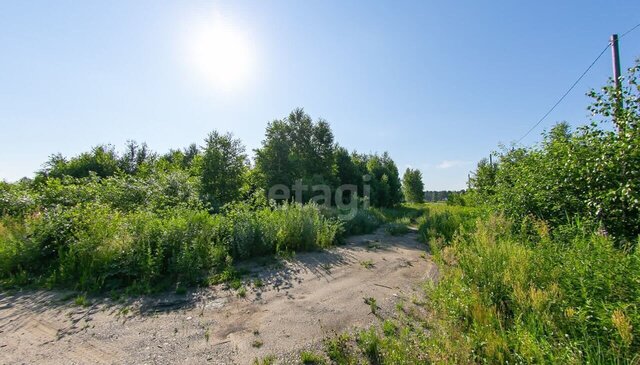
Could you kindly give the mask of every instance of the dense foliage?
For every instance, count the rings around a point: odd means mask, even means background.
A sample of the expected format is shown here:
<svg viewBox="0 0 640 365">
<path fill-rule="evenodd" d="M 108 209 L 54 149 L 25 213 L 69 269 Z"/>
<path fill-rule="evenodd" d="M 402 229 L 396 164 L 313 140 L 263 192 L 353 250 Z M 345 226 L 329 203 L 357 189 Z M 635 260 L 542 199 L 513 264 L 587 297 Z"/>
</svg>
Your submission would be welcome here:
<svg viewBox="0 0 640 365">
<path fill-rule="evenodd" d="M 327 122 L 323 120 L 314 121 L 301 109 L 296 109 L 286 118 L 270 122 L 267 127 L 265 139 L 262 143 L 262 147 L 256 150 L 255 171 L 260 187 L 266 191 L 277 185 L 292 186 L 298 181 L 312 188 L 303 193 L 303 201 L 307 201 L 313 196 L 313 186 L 323 184 L 335 189 L 340 185 L 352 185 L 359 188 L 359 197 L 369 196 L 369 203 L 374 206 L 391 207 L 403 201 L 398 169 L 391 157 L 385 152 L 381 156 L 352 153 L 334 143 L 334 136 Z M 365 194 L 365 185 L 371 194 Z"/>
<path fill-rule="evenodd" d="M 451 246 L 433 245 L 443 269 L 443 276 L 439 285 L 427 291 L 431 301 L 428 305 L 436 316 L 438 331 L 430 340 L 429 349 L 434 359 L 450 362 L 531 363 L 624 363 L 633 359 L 640 349 L 638 330 L 640 323 L 640 309 L 637 305 L 640 292 L 640 255 L 638 250 L 624 251 L 617 249 L 611 239 L 574 224 L 556 228 L 555 234 L 551 234 L 546 223 L 536 220 L 523 221 L 519 227 L 513 227 L 511 222 L 498 215 L 480 220 L 469 234 L 461 234 L 453 238 Z"/>
<path fill-rule="evenodd" d="M 201 178 L 202 189 L 204 196 L 204 200 L 217 210 L 225 204 L 239 200 L 245 177 L 247 168 L 247 157 L 244 153 L 245 149 L 240 140 L 236 139 L 230 134 L 222 135 L 215 131 L 210 133 L 205 140 L 205 144 L 202 155 Z"/>
<path fill-rule="evenodd" d="M 104 290 L 125 287 L 147 291 L 177 283 L 190 285 L 218 279 L 231 269 L 232 260 L 261 255 L 326 247 L 336 243 L 342 233 L 342 222 L 323 216 L 317 207 L 312 205 L 286 204 L 275 207 L 252 208 L 243 204 L 229 209 L 227 214 L 212 215 L 203 210 L 176 207 L 157 212 L 146 210 L 122 211 L 102 203 L 88 202 L 69 207 L 59 206 L 41 213 L 28 215 L 21 219 L 6 216 L 0 223 L 0 271 L 8 283 L 24 285 L 30 282 L 48 286 L 61 286 L 84 290 Z"/>
<path fill-rule="evenodd" d="M 265 188 L 280 184 L 292 186 L 297 179 L 302 179 L 305 184 L 328 184 L 334 186 L 336 181 L 335 167 L 335 146 L 333 134 L 327 122 L 323 120 L 314 123 L 310 116 L 301 109 L 296 109 L 286 118 L 270 122 L 267 127 L 265 139 L 262 143 L 262 147 L 256 150 L 256 167 L 264 180 Z"/>
<path fill-rule="evenodd" d="M 15 183 L 0 182 L 0 283 L 15 285 L 61 286 L 84 290 L 104 290 L 125 287 L 138 291 L 148 291 L 175 285 L 189 285 L 229 279 L 233 274 L 232 262 L 254 256 L 327 247 L 338 242 L 347 234 L 371 232 L 385 219 L 363 204 L 392 207 L 402 199 L 397 168 L 388 155 L 363 155 L 349 152 L 335 144 L 329 124 L 322 120 L 315 123 L 302 109 L 296 109 L 286 119 L 269 123 L 263 148 L 256 151 L 255 167 L 251 167 L 242 142 L 230 135 L 211 131 L 201 148 L 194 144 L 182 150 L 172 150 L 162 155 L 153 152 L 144 144 L 129 141 L 123 153 L 119 153 L 111 146 L 101 145 L 70 159 L 54 154 L 33 179 L 23 179 Z M 293 202 L 295 196 L 277 203 L 266 198 L 271 184 L 294 184 L 297 179 L 309 184 L 325 184 L 334 191 L 340 183 L 358 186 L 357 196 L 342 195 L 341 199 L 358 203 L 346 214 L 342 206 L 334 207 L 314 205 L 310 194 L 303 195 L 303 202 Z"/>
<path fill-rule="evenodd" d="M 623 87 L 617 89 L 611 84 L 599 92 L 591 92 L 594 102 L 590 109 L 594 116 L 592 123 L 572 131 L 566 123 L 560 123 L 545 135 L 542 143 L 533 147 L 506 148 L 500 153 L 497 164 L 490 164 L 485 160 L 481 161 L 470 183 L 469 199 L 492 205 L 509 216 L 520 218 L 530 215 L 540 218 L 555 226 L 579 219 L 585 224 L 600 226 L 604 232 L 613 236 L 617 242 L 634 244 L 640 232 L 640 89 L 637 82 L 639 67 L 635 66 L 623 81 Z"/>
</svg>

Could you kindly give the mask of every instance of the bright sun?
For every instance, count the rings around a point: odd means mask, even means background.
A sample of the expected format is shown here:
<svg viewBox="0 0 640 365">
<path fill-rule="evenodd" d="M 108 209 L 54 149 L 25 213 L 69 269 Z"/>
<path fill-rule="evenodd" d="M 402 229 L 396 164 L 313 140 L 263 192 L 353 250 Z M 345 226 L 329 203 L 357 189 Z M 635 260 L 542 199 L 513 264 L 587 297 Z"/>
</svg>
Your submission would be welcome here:
<svg viewBox="0 0 640 365">
<path fill-rule="evenodd" d="M 218 14 L 193 24 L 188 36 L 187 49 L 190 64 L 206 82 L 219 91 L 226 92 L 232 91 L 242 88 L 250 79 L 254 70 L 254 57 L 252 45 L 247 33 L 235 26 L 225 18 Z"/>
</svg>

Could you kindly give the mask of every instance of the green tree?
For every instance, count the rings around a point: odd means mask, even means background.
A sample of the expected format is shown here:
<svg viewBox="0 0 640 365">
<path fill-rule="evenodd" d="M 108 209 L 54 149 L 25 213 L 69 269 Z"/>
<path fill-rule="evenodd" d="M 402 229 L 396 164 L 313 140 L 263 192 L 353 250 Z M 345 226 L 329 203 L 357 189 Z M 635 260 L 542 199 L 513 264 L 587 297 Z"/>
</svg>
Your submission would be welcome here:
<svg viewBox="0 0 640 365">
<path fill-rule="evenodd" d="M 264 187 L 266 191 L 272 186 L 278 184 L 283 184 L 287 186 L 291 186 L 296 175 L 294 164 L 291 158 L 291 140 L 286 122 L 278 120 L 274 120 L 267 125 L 265 140 L 262 141 L 262 148 L 255 150 L 256 156 L 255 161 L 256 165 L 256 169 L 262 176 Z"/>
<path fill-rule="evenodd" d="M 424 201 L 424 185 L 422 179 L 422 173 L 417 169 L 407 168 L 403 176 L 402 183 L 402 188 L 406 201 L 410 202 L 414 202 L 421 203 Z"/>
<path fill-rule="evenodd" d="M 387 207 L 391 207 L 401 202 L 402 198 L 401 184 L 397 167 L 387 152 L 384 152 L 382 156 L 376 155 L 369 156 L 366 160 L 367 171 L 371 178 L 371 204 L 375 206 Z"/>
<path fill-rule="evenodd" d="M 98 177 L 106 177 L 114 175 L 121 170 L 118 155 L 113 147 L 109 145 L 100 145 L 95 147 L 89 152 L 85 152 L 68 160 L 60 154 L 52 155 L 46 163 L 44 169 L 39 172 L 40 177 L 49 177 L 60 178 L 67 176 L 78 178 L 88 177 L 91 173 L 95 173 Z"/>
<path fill-rule="evenodd" d="M 195 163 L 194 162 L 201 158 L 200 151 L 197 145 L 195 143 L 190 145 L 182 150 L 176 149 L 171 149 L 166 153 L 158 158 L 155 162 L 154 167 L 158 168 L 162 171 L 177 170 L 184 170 L 189 171 L 192 175 L 198 171 L 193 171 Z"/>
<path fill-rule="evenodd" d="M 120 170 L 128 174 L 134 175 L 139 172 L 144 165 L 152 164 L 156 159 L 156 154 L 150 151 L 146 143 L 139 144 L 134 140 L 127 141 L 124 153 L 119 157 L 118 163 Z"/>
<path fill-rule="evenodd" d="M 205 140 L 205 144 L 202 148 L 203 152 L 201 163 L 201 183 L 202 195 L 205 201 L 209 203 L 214 210 L 217 210 L 225 204 L 236 200 L 240 198 L 244 180 L 247 169 L 247 157 L 245 153 L 245 148 L 239 139 L 234 139 L 232 133 L 222 134 L 212 131 Z"/>
<path fill-rule="evenodd" d="M 286 118 L 270 122 L 267 127 L 262 147 L 256 150 L 256 168 L 263 177 L 265 191 L 277 184 L 292 186 L 297 179 L 302 179 L 304 184 L 315 184 L 322 183 L 333 185 L 337 182 L 336 175 L 335 149 L 334 136 L 327 121 L 321 120 L 314 122 L 303 109 L 299 108 L 292 111 Z"/>
<path fill-rule="evenodd" d="M 343 147 L 337 147 L 335 152 L 336 172 L 336 178 L 339 184 L 347 184 L 360 185 L 362 182 L 362 176 L 367 173 L 366 167 L 366 163 L 364 164 L 359 161 L 362 157 L 355 153 L 351 154 Z"/>
<path fill-rule="evenodd" d="M 474 190 L 481 199 L 485 202 L 492 198 L 495 193 L 496 183 L 497 164 L 490 162 L 488 159 L 484 158 L 479 161 L 475 170 L 469 180 L 469 188 Z"/>
</svg>

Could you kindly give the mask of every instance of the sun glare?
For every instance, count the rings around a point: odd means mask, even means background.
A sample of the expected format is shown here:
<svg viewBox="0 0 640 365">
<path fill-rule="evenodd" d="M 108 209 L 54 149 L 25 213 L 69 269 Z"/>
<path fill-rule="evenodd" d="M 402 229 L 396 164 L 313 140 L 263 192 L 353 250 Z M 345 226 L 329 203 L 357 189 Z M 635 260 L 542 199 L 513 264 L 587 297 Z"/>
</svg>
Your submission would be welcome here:
<svg viewBox="0 0 640 365">
<path fill-rule="evenodd" d="M 188 57 L 190 66 L 197 72 L 197 76 L 204 79 L 209 85 L 222 92 L 227 92 L 240 89 L 250 81 L 254 68 L 254 50 L 247 32 L 234 25 L 227 19 L 219 15 L 214 15 L 193 24 L 188 36 Z"/>
</svg>

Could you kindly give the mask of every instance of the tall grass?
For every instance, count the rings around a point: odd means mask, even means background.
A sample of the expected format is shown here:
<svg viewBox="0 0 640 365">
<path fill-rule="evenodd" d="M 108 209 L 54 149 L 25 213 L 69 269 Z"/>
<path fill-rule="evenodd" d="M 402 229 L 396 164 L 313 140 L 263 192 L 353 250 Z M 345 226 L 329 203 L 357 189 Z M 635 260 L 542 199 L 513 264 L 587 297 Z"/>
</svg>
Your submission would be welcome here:
<svg viewBox="0 0 640 365">
<path fill-rule="evenodd" d="M 337 220 L 325 216 L 316 205 L 284 204 L 276 207 L 256 209 L 242 205 L 235 206 L 226 216 L 232 229 L 230 240 L 233 256 L 243 259 L 255 256 L 279 252 L 302 251 L 328 247 L 336 243 L 343 233 L 342 223 Z"/>
<path fill-rule="evenodd" d="M 577 223 L 551 230 L 544 222 L 532 218 L 516 224 L 499 215 L 492 215 L 477 219 L 471 219 L 478 213 L 447 206 L 440 211 L 432 210 L 423 219 L 433 233 L 430 243 L 440 270 L 438 283 L 426 283 L 424 296 L 402 306 L 396 314 L 382 323 L 352 337 L 342 336 L 327 341 L 327 353 L 350 363 L 373 361 L 380 364 L 465 363 L 559 363 L 633 364 L 640 360 L 640 250 L 618 249 L 610 238 Z M 461 224 L 451 233 L 452 221 Z M 334 354 L 340 348 L 339 356 Z"/>
<path fill-rule="evenodd" d="M 483 210 L 475 207 L 453 206 L 437 203 L 425 204 L 426 208 L 423 214 L 416 220 L 419 228 L 419 234 L 422 241 L 427 242 L 437 239 L 442 239 L 445 241 L 451 241 L 455 233 L 461 229 L 464 231 L 469 231 L 473 229 L 476 219 L 483 215 Z"/>
<path fill-rule="evenodd" d="M 70 287 L 75 289 L 95 291 L 126 287 L 138 291 L 149 291 L 167 287 L 176 283 L 188 285 L 200 283 L 229 269 L 233 259 L 243 259 L 259 255 L 288 251 L 306 250 L 327 247 L 337 242 L 342 232 L 342 222 L 323 216 L 317 206 L 293 204 L 251 210 L 246 207 L 234 207 L 225 214 L 212 215 L 204 210 L 177 208 L 157 212 L 146 210 L 120 211 L 99 202 L 57 208 L 19 218 L 4 217 L 0 222 L 0 280 L 6 284 L 24 285 L 29 283 L 37 285 Z"/>
<path fill-rule="evenodd" d="M 469 236 L 457 236 L 451 247 L 446 247 L 439 254 L 444 276 L 440 284 L 429 292 L 433 308 L 440 316 L 438 322 L 449 331 L 461 332 L 465 334 L 473 351 L 468 359 L 472 361 L 566 363 L 575 362 L 620 363 L 630 362 L 640 349 L 640 309 L 637 305 L 640 292 L 640 256 L 637 249 L 629 252 L 617 249 L 610 239 L 596 233 L 582 232 L 566 242 L 557 241 L 544 223 L 538 221 L 536 234 L 523 241 L 522 234 L 514 234 L 510 221 L 495 215 L 485 221 L 479 221 L 475 232 Z M 436 340 L 443 342 L 452 341 L 453 336 L 444 335 Z"/>
</svg>

